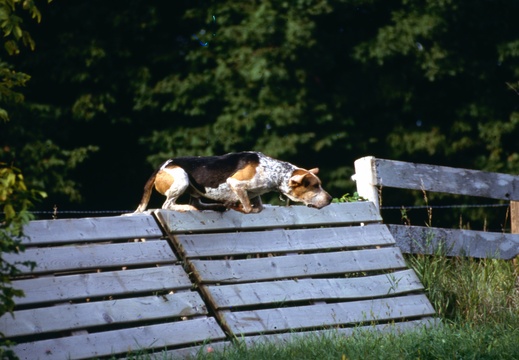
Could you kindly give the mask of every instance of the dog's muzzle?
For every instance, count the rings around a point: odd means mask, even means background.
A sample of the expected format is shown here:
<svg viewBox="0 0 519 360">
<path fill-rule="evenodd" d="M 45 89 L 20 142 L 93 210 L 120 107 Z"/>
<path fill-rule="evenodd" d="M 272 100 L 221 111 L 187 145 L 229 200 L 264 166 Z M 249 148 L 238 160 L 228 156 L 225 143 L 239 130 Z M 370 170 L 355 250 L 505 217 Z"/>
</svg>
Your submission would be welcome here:
<svg viewBox="0 0 519 360">
<path fill-rule="evenodd" d="M 320 209 L 328 205 L 332 202 L 332 197 L 327 193 L 325 191 L 323 195 L 313 198 L 311 202 L 306 203 L 306 206 L 313 208 Z"/>
</svg>

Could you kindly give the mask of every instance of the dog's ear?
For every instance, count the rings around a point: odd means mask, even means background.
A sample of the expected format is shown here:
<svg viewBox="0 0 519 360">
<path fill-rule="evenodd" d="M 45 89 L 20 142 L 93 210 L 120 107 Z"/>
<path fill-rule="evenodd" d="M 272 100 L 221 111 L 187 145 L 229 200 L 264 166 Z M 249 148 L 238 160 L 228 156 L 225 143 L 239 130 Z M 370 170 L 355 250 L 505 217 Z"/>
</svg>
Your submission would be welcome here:
<svg viewBox="0 0 519 360">
<path fill-rule="evenodd" d="M 291 187 L 295 187 L 301 185 L 302 182 L 306 174 L 301 174 L 299 175 L 293 175 L 289 180 L 289 186 Z"/>
<path fill-rule="evenodd" d="M 316 174 L 318 174 L 319 170 L 319 168 L 313 168 L 307 171 L 309 171 L 309 172 L 315 175 Z"/>
</svg>

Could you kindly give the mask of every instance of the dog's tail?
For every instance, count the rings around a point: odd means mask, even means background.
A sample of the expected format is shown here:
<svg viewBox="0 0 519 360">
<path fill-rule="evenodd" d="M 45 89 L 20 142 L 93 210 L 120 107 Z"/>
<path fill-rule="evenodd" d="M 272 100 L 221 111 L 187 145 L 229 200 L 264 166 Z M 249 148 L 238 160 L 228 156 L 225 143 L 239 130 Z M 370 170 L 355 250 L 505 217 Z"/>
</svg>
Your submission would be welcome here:
<svg viewBox="0 0 519 360">
<path fill-rule="evenodd" d="M 140 213 L 145 211 L 149 202 L 151 195 L 156 176 L 158 172 L 161 169 L 157 169 L 150 177 L 147 181 L 144 187 L 144 190 L 142 198 L 138 207 L 135 212 L 136 213 Z"/>
</svg>

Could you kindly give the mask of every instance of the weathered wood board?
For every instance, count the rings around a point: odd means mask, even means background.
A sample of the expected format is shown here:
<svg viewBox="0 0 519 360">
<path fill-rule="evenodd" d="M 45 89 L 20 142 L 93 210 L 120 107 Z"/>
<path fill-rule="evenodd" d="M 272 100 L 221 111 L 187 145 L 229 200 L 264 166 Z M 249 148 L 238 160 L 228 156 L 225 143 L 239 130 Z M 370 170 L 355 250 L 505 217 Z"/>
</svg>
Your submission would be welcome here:
<svg viewBox="0 0 519 360">
<path fill-rule="evenodd" d="M 427 328 L 439 326 L 442 323 L 436 318 L 426 318 L 418 320 L 411 320 L 403 322 L 393 323 L 394 322 L 376 325 L 370 325 L 351 327 L 336 328 L 324 330 L 304 331 L 285 333 L 281 333 L 266 335 L 264 334 L 260 335 L 243 337 L 239 340 L 249 346 L 264 343 L 274 343 L 282 346 L 295 339 L 303 337 L 307 337 L 320 339 L 326 337 L 334 339 L 338 337 L 350 336 L 354 335 L 361 336 L 366 332 L 392 333 L 398 335 L 409 331 L 420 330 Z"/>
<path fill-rule="evenodd" d="M 212 301 L 218 309 L 228 309 L 243 306 L 253 306 L 271 304 L 283 304 L 296 302 L 363 299 L 398 294 L 404 294 L 423 290 L 423 287 L 413 270 L 402 270 L 393 273 L 349 278 L 305 279 L 286 280 L 263 282 L 259 284 L 255 283 L 233 284 L 217 286 L 207 286 L 207 290 L 211 293 Z"/>
<path fill-rule="evenodd" d="M 372 203 L 367 202 L 363 203 L 358 202 L 346 204 L 331 204 L 321 210 L 298 205 L 286 207 L 266 206 L 260 214 L 245 214 L 234 211 L 228 211 L 223 213 L 211 211 L 191 211 L 181 212 L 165 210 L 156 210 L 155 213 L 163 226 L 170 233 L 220 232 L 228 231 L 282 228 L 294 228 L 302 226 L 328 226 L 378 222 L 382 220 L 378 211 Z"/>
<path fill-rule="evenodd" d="M 217 341 L 224 339 L 225 335 L 214 318 L 197 318 L 187 321 L 181 321 L 152 325 L 148 325 L 81 335 L 71 336 L 16 345 L 13 349 L 20 359 L 34 360 L 39 359 L 65 360 L 74 359 L 89 359 L 119 354 L 126 354 L 131 351 L 148 350 L 161 350 L 171 347 L 175 347 L 197 343 L 202 343 L 208 339 Z"/>
<path fill-rule="evenodd" d="M 40 221 L 30 223 L 25 230 L 28 235 L 24 240 L 26 251 L 21 254 L 4 256 L 9 261 L 35 261 L 37 266 L 34 270 L 21 266 L 22 274 L 12 280 L 13 288 L 24 291 L 25 297 L 15 298 L 16 307 L 13 316 L 6 314 L 0 317 L 0 330 L 9 340 L 19 343 L 13 349 L 20 359 L 79 359 L 108 356 L 125 356 L 129 350 L 146 348 L 159 351 L 169 348 L 178 351 L 207 342 L 226 340 L 226 336 L 214 318 L 208 315 L 207 307 L 197 291 L 192 291 L 192 282 L 167 240 L 162 238 L 163 232 L 152 215 L 137 215 L 111 218 Z"/>
<path fill-rule="evenodd" d="M 375 321 L 388 321 L 407 318 L 414 318 L 422 316 L 429 316 L 434 314 L 434 310 L 424 294 L 408 296 L 368 300 L 290 307 L 279 307 L 271 309 L 252 310 L 237 312 L 222 312 L 226 323 L 233 333 L 243 335 L 287 331 L 292 331 L 298 329 L 307 329 L 345 325 L 368 324 Z"/>
<path fill-rule="evenodd" d="M 404 253 L 434 254 L 439 252 L 449 256 L 466 256 L 478 258 L 489 258 L 512 259 L 519 255 L 519 234 L 512 234 L 466 230 L 448 229 L 427 227 L 396 225 L 387 225 L 396 240 L 397 244 Z"/>
<path fill-rule="evenodd" d="M 448 167 L 413 163 L 381 159 L 373 159 L 374 163 L 374 179 L 377 182 L 372 184 L 377 186 L 419 190 L 482 197 L 505 200 L 519 200 L 519 176 L 515 176 L 507 174 L 480 171 Z"/>
<path fill-rule="evenodd" d="M 64 304 L 56 306 L 16 311 L 15 318 L 9 314 L 0 317 L 0 325 L 5 336 L 10 337 L 31 335 L 35 333 L 48 333 L 62 331 L 70 331 L 109 324 L 114 325 L 134 322 L 138 323 L 144 318 L 148 320 L 154 320 L 177 316 L 177 317 L 186 316 L 207 315 L 207 308 L 198 293 L 186 291 L 162 296 L 150 296 L 74 304 Z"/>
<path fill-rule="evenodd" d="M 191 262 L 195 276 L 204 283 L 232 283 L 290 278 L 303 278 L 317 276 L 341 274 L 359 272 L 401 269 L 407 267 L 400 251 L 396 246 L 391 248 L 372 249 L 338 252 L 328 252 L 313 254 L 292 255 L 240 260 L 195 260 Z"/>
<path fill-rule="evenodd" d="M 424 324 L 435 312 L 423 292 L 423 287 L 413 271 L 409 270 L 387 227 L 379 224 L 379 216 L 352 216 L 352 212 L 371 215 L 373 206 L 369 201 L 350 204 L 337 204 L 324 208 L 334 212 L 333 216 L 318 210 L 300 207 L 277 208 L 262 220 L 258 214 L 250 215 L 227 213 L 214 223 L 224 223 L 225 232 L 213 231 L 214 224 L 209 224 L 207 229 L 192 213 L 170 214 L 162 209 L 157 215 L 170 233 L 170 240 L 187 263 L 204 297 L 226 331 L 239 338 L 259 335 L 274 336 L 284 333 L 321 331 L 338 327 L 354 327 L 367 323 L 384 324 L 390 322 L 402 323 L 411 320 Z M 192 228 L 185 228 L 186 219 L 191 220 Z"/>
<path fill-rule="evenodd" d="M 137 214 L 130 216 L 107 217 L 95 218 L 72 219 L 52 220 L 45 220 L 33 221 L 23 228 L 25 236 L 22 240 L 25 245 L 61 244 L 66 243 L 96 242 L 109 240 L 110 241 L 125 239 L 138 239 L 157 238 L 162 236 L 162 231 L 157 225 L 155 220 L 152 216 L 143 214 Z"/>
<path fill-rule="evenodd" d="M 395 244 L 393 237 L 385 225 L 373 224 L 369 226 L 299 229 L 276 229 L 268 231 L 239 232 L 190 235 L 176 235 L 182 254 L 190 258 L 228 256 L 233 255 L 275 253 L 283 252 L 290 253 L 306 251 L 361 248 L 367 246 L 387 246 Z M 225 243 L 225 248 L 220 244 Z"/>
<path fill-rule="evenodd" d="M 481 197 L 511 201 L 512 230 L 513 234 L 518 222 L 513 216 L 517 215 L 517 201 L 519 197 L 519 176 L 439 166 L 412 163 L 374 158 L 370 156 L 359 159 L 355 161 L 357 189 L 360 195 L 372 201 L 379 209 L 379 190 L 386 187 Z M 440 251 L 449 256 L 468 256 L 480 258 L 491 257 L 505 259 L 511 259 L 519 254 L 519 235 L 500 233 L 412 226 L 389 225 L 390 230 L 398 245 L 404 253 L 417 253 L 434 254 L 441 247 Z"/>
<path fill-rule="evenodd" d="M 168 264 L 176 263 L 177 259 L 166 241 L 150 241 L 148 242 L 141 242 L 110 244 L 93 244 L 69 246 L 34 248 L 27 248 L 22 254 L 8 254 L 4 255 L 4 259 L 12 263 L 22 260 L 27 261 L 34 262 L 37 266 L 32 270 L 26 266 L 21 265 L 17 268 L 25 273 L 44 273 L 66 271 L 71 271 L 71 269 L 84 270 L 90 269 L 126 267 L 137 265 L 141 266 L 145 265 Z"/>
<path fill-rule="evenodd" d="M 77 275 L 71 275 L 51 277 L 49 276 L 13 281 L 13 287 L 24 291 L 25 297 L 16 298 L 16 305 L 30 305 L 60 303 L 75 300 L 98 298 L 112 296 L 117 296 L 156 292 L 164 292 L 170 290 L 182 290 L 189 289 L 192 285 L 181 265 L 126 270 L 122 271 L 97 272 Z"/>
<path fill-rule="evenodd" d="M 377 330 L 395 322 L 395 330 L 430 325 L 434 311 L 423 293 L 423 287 L 413 271 L 408 269 L 390 231 L 380 223 L 381 217 L 372 202 L 333 204 L 320 210 L 300 206 L 284 207 L 268 207 L 260 214 L 201 212 L 176 212 L 160 210 L 147 214 L 97 219 L 42 221 L 32 223 L 27 227 L 26 252 L 19 255 L 7 255 L 9 261 L 35 261 L 36 269 L 22 268 L 23 274 L 13 279 L 13 287 L 23 290 L 26 296 L 17 300 L 13 319 L 9 313 L 0 318 L 0 329 L 9 339 L 19 343 L 13 349 L 21 359 L 81 359 L 112 356 L 122 358 L 131 350 L 147 349 L 150 357 L 190 356 L 233 345 L 230 340 L 242 337 L 248 345 L 263 339 L 285 339 L 294 334 L 317 334 L 334 329 L 345 334 L 359 326 L 369 324 Z"/>
</svg>

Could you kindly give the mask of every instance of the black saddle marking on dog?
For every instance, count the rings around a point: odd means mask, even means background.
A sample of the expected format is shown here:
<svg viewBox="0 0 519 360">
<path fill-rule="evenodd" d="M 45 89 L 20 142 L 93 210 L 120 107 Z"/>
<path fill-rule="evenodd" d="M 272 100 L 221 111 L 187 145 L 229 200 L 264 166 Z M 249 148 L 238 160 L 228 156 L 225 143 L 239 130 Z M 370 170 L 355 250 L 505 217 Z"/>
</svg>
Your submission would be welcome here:
<svg viewBox="0 0 519 360">
<path fill-rule="evenodd" d="M 172 159 L 168 165 L 176 165 L 184 169 L 192 182 L 192 186 L 196 188 L 199 192 L 205 193 L 204 187 L 216 188 L 223 183 L 236 172 L 244 168 L 249 164 L 259 164 L 259 157 L 257 153 L 251 152 L 242 152 L 238 153 L 230 153 L 225 155 L 217 156 L 195 157 L 196 156 L 179 157 Z"/>
</svg>

